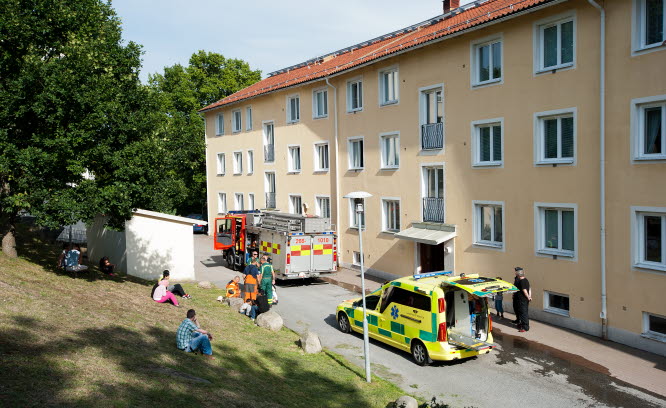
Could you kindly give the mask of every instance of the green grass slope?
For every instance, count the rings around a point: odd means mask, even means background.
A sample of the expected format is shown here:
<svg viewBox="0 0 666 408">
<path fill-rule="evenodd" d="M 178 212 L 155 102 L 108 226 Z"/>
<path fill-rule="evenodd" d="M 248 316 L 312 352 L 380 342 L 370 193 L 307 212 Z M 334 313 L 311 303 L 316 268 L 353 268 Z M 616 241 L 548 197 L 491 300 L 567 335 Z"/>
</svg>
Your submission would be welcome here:
<svg viewBox="0 0 666 408">
<path fill-rule="evenodd" d="M 253 325 L 250 320 L 215 301 L 222 291 L 197 289 L 194 285 L 184 285 L 194 299 L 183 301 L 181 308 L 154 302 L 149 298 L 152 283 L 134 279 L 109 279 L 96 272 L 78 274 L 78 278 L 53 270 L 58 250 L 35 239 L 20 242 L 21 259 L 9 259 L 0 253 L 0 406 L 140 406 L 291 407 L 384 407 L 403 393 L 396 386 L 376 377 L 371 385 L 365 382 L 362 370 L 329 351 L 314 355 L 305 355 L 298 346 L 298 335 L 286 329 L 274 333 Z M 208 362 L 200 355 L 181 352 L 175 348 L 175 333 L 188 308 L 195 308 L 202 327 L 214 333 L 213 350 L 217 360 Z"/>
</svg>

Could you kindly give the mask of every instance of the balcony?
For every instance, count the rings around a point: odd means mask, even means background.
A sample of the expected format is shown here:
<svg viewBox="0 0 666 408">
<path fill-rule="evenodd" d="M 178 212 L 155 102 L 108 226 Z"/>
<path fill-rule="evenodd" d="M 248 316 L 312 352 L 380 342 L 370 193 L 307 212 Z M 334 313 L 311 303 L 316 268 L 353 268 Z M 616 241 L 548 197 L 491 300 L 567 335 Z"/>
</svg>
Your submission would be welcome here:
<svg viewBox="0 0 666 408">
<path fill-rule="evenodd" d="M 265 208 L 268 209 L 275 209 L 276 207 L 276 193 L 274 192 L 269 192 L 265 194 L 266 199 L 266 203 Z"/>
<path fill-rule="evenodd" d="M 425 197 L 423 200 L 423 222 L 435 222 L 444 223 L 444 198 Z"/>
<path fill-rule="evenodd" d="M 442 149 L 443 147 L 443 122 L 435 123 L 425 124 L 421 125 L 421 146 L 423 150 Z"/>
<path fill-rule="evenodd" d="M 267 144 L 269 145 L 264 145 L 264 161 L 267 162 L 273 162 L 275 157 L 274 152 L 274 144 Z"/>
</svg>

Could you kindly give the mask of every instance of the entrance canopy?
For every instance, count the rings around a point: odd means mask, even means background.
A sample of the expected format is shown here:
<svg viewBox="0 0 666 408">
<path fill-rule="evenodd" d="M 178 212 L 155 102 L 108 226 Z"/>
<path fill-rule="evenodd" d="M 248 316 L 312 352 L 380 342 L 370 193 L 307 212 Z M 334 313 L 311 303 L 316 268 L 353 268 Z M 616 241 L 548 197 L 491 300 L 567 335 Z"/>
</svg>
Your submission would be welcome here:
<svg viewBox="0 0 666 408">
<path fill-rule="evenodd" d="M 413 223 L 413 226 L 395 234 L 397 238 L 409 240 L 428 245 L 438 245 L 451 239 L 456 237 L 455 226 L 446 224 L 436 223 Z"/>
</svg>

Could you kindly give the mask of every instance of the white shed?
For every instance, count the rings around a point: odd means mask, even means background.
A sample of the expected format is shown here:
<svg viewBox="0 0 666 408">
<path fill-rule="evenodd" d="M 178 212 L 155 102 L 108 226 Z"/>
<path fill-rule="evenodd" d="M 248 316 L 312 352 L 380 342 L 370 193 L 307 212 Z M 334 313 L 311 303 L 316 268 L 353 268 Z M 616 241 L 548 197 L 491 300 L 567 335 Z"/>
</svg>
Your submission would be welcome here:
<svg viewBox="0 0 666 408">
<path fill-rule="evenodd" d="M 193 224 L 206 224 L 204 221 L 139 209 L 133 211 L 133 217 L 125 223 L 125 230 L 121 232 L 111 230 L 104 228 L 104 217 L 98 217 L 88 231 L 88 256 L 91 263 L 97 263 L 101 257 L 108 256 L 119 272 L 124 272 L 129 275 L 152 280 L 157 279 L 165 268 L 170 270 L 172 280 L 195 280 L 194 263 L 194 257 Z"/>
</svg>

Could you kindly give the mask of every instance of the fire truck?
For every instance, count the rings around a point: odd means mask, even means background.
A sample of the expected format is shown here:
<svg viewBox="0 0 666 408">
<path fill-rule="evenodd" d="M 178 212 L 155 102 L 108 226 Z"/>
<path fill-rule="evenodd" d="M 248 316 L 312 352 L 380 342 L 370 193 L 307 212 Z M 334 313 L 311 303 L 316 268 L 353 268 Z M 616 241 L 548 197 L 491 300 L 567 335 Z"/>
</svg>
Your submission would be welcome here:
<svg viewBox="0 0 666 408">
<path fill-rule="evenodd" d="M 231 211 L 224 216 L 215 219 L 214 249 L 221 250 L 228 267 L 233 270 L 243 270 L 253 250 L 261 256 L 266 255 L 271 258 L 276 278 L 284 280 L 309 278 L 330 275 L 337 272 L 337 236 L 331 228 L 330 218 L 315 217 L 268 211 L 253 210 L 255 211 Z"/>
</svg>

